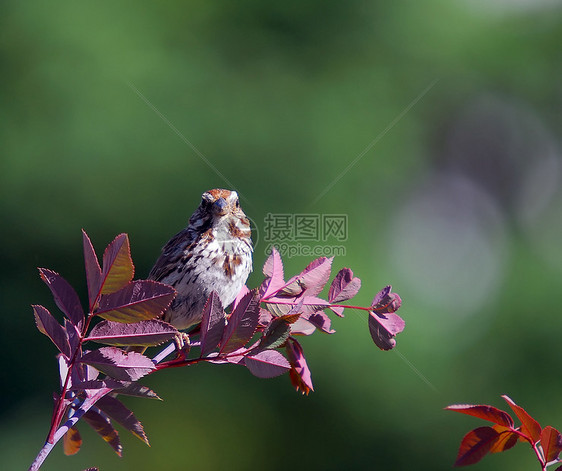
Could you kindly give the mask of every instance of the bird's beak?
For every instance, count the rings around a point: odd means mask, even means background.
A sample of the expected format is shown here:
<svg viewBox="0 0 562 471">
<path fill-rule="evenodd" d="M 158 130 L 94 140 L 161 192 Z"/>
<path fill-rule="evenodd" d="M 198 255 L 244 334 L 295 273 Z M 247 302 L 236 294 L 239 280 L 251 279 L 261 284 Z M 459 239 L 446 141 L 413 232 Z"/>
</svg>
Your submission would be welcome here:
<svg viewBox="0 0 562 471">
<path fill-rule="evenodd" d="M 213 204 L 213 209 L 215 214 L 221 216 L 225 214 L 226 214 L 227 207 L 227 203 L 225 199 L 221 197 L 216 201 Z"/>
</svg>

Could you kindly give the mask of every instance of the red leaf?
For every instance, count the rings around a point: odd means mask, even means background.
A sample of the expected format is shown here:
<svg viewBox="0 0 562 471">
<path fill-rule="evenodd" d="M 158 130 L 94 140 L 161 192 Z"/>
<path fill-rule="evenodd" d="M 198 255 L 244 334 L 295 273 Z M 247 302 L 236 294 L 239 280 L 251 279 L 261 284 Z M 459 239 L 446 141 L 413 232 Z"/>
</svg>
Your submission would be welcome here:
<svg viewBox="0 0 562 471">
<path fill-rule="evenodd" d="M 519 436 L 512 428 L 502 426 L 497 424 L 492 427 L 496 431 L 500 434 L 490 450 L 490 453 L 496 453 L 505 451 L 511 448 L 518 442 Z"/>
<path fill-rule="evenodd" d="M 283 374 L 290 370 L 290 365 L 287 359 L 280 353 L 276 350 L 265 350 L 253 355 L 245 357 L 245 364 L 252 374 L 260 378 L 270 378 L 282 375 Z"/>
<path fill-rule="evenodd" d="M 523 408 L 519 406 L 510 398 L 506 395 L 502 395 L 502 396 L 522 423 L 521 432 L 531 438 L 533 444 L 537 443 L 541 437 L 541 428 L 539 423 L 526 412 Z"/>
<path fill-rule="evenodd" d="M 42 279 L 47 285 L 51 291 L 58 307 L 67 317 L 73 324 L 81 328 L 84 320 L 84 314 L 78 295 L 69 283 L 56 272 L 42 268 L 38 268 Z"/>
<path fill-rule="evenodd" d="M 562 450 L 562 436 L 558 430 L 550 426 L 546 426 L 542 431 L 541 436 L 541 445 L 543 449 L 546 461 L 549 462 L 557 459 L 559 455 Z"/>
<path fill-rule="evenodd" d="M 59 350 L 62 353 L 68 358 L 70 357 L 70 346 L 67 331 L 59 324 L 45 307 L 38 305 L 31 306 L 33 307 L 36 325 L 39 331 L 51 339 L 51 340 Z"/>
<path fill-rule="evenodd" d="M 391 313 L 383 314 L 378 314 L 374 312 L 369 312 L 369 328 L 372 339 L 379 348 L 383 350 L 390 350 L 395 347 L 396 343 L 394 337 L 404 329 L 405 323 L 403 319 L 396 314 Z"/>
<path fill-rule="evenodd" d="M 201 330 L 201 358 L 205 357 L 215 349 L 219 345 L 225 329 L 225 314 L 220 299 L 215 291 L 213 291 L 207 300 L 202 313 Z"/>
<path fill-rule="evenodd" d="M 138 280 L 127 284 L 128 285 L 116 292 L 101 296 L 98 309 L 95 312 L 96 315 L 111 321 L 126 323 L 132 323 L 155 318 L 168 308 L 177 293 L 172 287 L 165 284 L 149 280 Z"/>
<path fill-rule="evenodd" d="M 124 346 L 132 345 L 139 346 L 156 346 L 173 339 L 178 335 L 178 331 L 172 325 L 160 320 L 148 320 L 130 324 L 126 324 L 117 322 L 107 321 L 100 322 L 91 330 L 90 334 L 85 340 L 93 341 L 107 345 Z"/>
<path fill-rule="evenodd" d="M 86 232 L 82 228 L 83 240 L 83 246 L 85 265 L 86 276 L 88 289 L 89 303 L 89 310 L 91 313 L 95 306 L 94 306 L 100 293 L 102 272 L 93 246 Z"/>
<path fill-rule="evenodd" d="M 227 354 L 232 352 L 245 345 L 251 339 L 255 332 L 259 321 L 260 306 L 260 300 L 255 290 L 247 293 L 239 302 L 234 309 L 228 321 L 221 343 L 221 353 Z"/>
<path fill-rule="evenodd" d="M 266 277 L 259 290 L 262 299 L 267 297 L 275 293 L 285 285 L 282 260 L 277 250 L 273 247 L 270 255 L 263 266 L 263 273 Z"/>
<path fill-rule="evenodd" d="M 101 290 L 101 294 L 109 294 L 118 291 L 127 285 L 133 279 L 134 273 L 134 268 L 130 253 L 129 240 L 127 234 L 120 234 L 109 244 L 104 253 L 103 258 L 103 262 Z"/>
<path fill-rule="evenodd" d="M 455 462 L 455 466 L 464 466 L 474 464 L 481 460 L 490 450 L 493 446 L 499 435 L 492 427 L 479 427 L 469 432 L 463 439 L 460 446 L 457 458 Z"/>
<path fill-rule="evenodd" d="M 65 455 L 70 456 L 76 454 L 80 450 L 82 443 L 82 439 L 79 432 L 77 428 L 73 426 L 66 433 L 63 438 L 63 450 Z"/>
<path fill-rule="evenodd" d="M 105 417 L 95 410 L 95 408 L 92 408 L 83 415 L 83 419 L 110 445 L 119 456 L 122 456 L 122 445 L 121 445 L 118 432 L 112 426 L 109 418 Z"/>
<path fill-rule="evenodd" d="M 353 277 L 353 273 L 351 269 L 347 268 L 342 268 L 337 274 L 331 284 L 328 295 L 328 300 L 332 303 L 340 303 L 343 301 L 349 300 L 355 296 L 361 287 L 361 281 L 358 277 Z"/>
<path fill-rule="evenodd" d="M 504 426 L 513 429 L 514 425 L 513 419 L 511 417 L 507 412 L 488 405 L 455 404 L 456 405 L 450 405 L 444 409 L 458 412 L 490 421 L 496 424 Z"/>
<path fill-rule="evenodd" d="M 127 408 L 122 402 L 115 398 L 110 396 L 105 396 L 97 401 L 96 405 L 100 410 L 108 415 L 112 419 L 123 426 L 139 439 L 149 445 L 148 439 L 145 433 L 142 425 L 135 416 L 132 411 Z"/>
<path fill-rule="evenodd" d="M 148 357 L 136 352 L 125 352 L 118 348 L 114 347 L 102 347 L 100 349 L 86 353 L 79 361 L 90 365 L 114 379 L 128 381 L 135 381 L 149 373 L 155 369 L 153 362 Z"/>
<path fill-rule="evenodd" d="M 295 339 L 290 338 L 286 345 L 286 349 L 291 369 L 289 373 L 291 381 L 296 390 L 308 395 L 310 391 L 313 391 L 313 386 L 311 378 L 311 374 L 306 361 L 302 347 Z"/>
</svg>

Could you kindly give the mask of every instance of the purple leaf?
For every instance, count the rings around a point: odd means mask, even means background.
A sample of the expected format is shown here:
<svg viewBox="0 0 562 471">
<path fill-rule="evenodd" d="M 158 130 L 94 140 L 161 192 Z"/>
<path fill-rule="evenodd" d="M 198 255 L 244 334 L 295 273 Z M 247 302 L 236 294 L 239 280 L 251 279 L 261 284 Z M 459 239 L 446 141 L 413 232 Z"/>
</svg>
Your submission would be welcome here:
<svg viewBox="0 0 562 471">
<path fill-rule="evenodd" d="M 343 307 L 335 306 L 329 306 L 328 309 L 330 310 L 340 317 L 344 317 L 343 312 L 344 312 L 344 308 Z"/>
<path fill-rule="evenodd" d="M 73 323 L 67 319 L 64 319 L 64 327 L 67 334 L 72 354 L 78 347 L 79 349 L 81 338 L 81 334 Z"/>
<path fill-rule="evenodd" d="M 174 298 L 176 293 L 172 287 L 164 284 L 149 280 L 138 280 L 128 284 L 123 288 L 117 292 L 101 296 L 98 309 L 95 312 L 96 315 L 111 321 L 126 323 L 132 323 L 152 319 L 158 316 L 167 309 Z"/>
<path fill-rule="evenodd" d="M 155 369 L 153 362 L 148 357 L 136 352 L 129 352 L 127 353 L 116 347 L 103 347 L 97 350 L 89 352 L 82 356 L 80 361 L 90 365 L 114 379 L 126 381 L 135 381 L 149 373 Z"/>
<path fill-rule="evenodd" d="M 298 311 L 303 313 L 310 314 L 329 307 L 329 302 L 315 296 L 302 296 L 300 297 L 291 298 L 281 297 L 271 297 L 265 302 L 266 308 L 276 316 L 282 316 L 294 312 L 295 306 L 299 306 Z"/>
<path fill-rule="evenodd" d="M 93 246 L 86 232 L 82 228 L 83 240 L 83 246 L 85 266 L 86 276 L 88 289 L 89 305 L 89 310 L 91 313 L 95 306 L 94 305 L 100 293 L 102 272 Z"/>
<path fill-rule="evenodd" d="M 280 293 L 285 296 L 294 297 L 299 295 L 305 291 L 308 296 L 315 296 L 321 292 L 329 279 L 333 257 L 328 258 L 322 257 L 313 261 L 297 276 L 290 279 L 282 289 Z"/>
<path fill-rule="evenodd" d="M 132 345 L 139 346 L 156 346 L 173 339 L 178 335 L 178 331 L 172 325 L 160 320 L 148 320 L 130 324 L 126 324 L 118 322 L 106 321 L 101 322 L 92 329 L 89 336 L 85 340 L 93 341 L 107 345 L 124 346 Z"/>
<path fill-rule="evenodd" d="M 383 350 L 390 350 L 395 347 L 396 343 L 394 337 L 404 329 L 405 323 L 401 317 L 394 313 L 380 314 L 369 312 L 369 329 L 373 340 L 378 347 Z"/>
<path fill-rule="evenodd" d="M 290 375 L 291 381 L 296 390 L 308 395 L 309 392 L 314 390 L 311 378 L 311 374 L 306 361 L 302 347 L 295 339 L 290 338 L 286 345 L 287 354 L 291 368 Z"/>
<path fill-rule="evenodd" d="M 60 384 L 61 390 L 63 387 L 69 370 L 68 368 L 68 364 L 70 360 L 60 353 L 57 357 L 59 368 L 59 374 Z"/>
<path fill-rule="evenodd" d="M 205 357 L 215 349 L 219 345 L 225 329 L 225 314 L 220 300 L 216 292 L 214 290 L 209 297 L 202 312 L 201 331 L 201 358 Z"/>
<path fill-rule="evenodd" d="M 308 336 L 314 333 L 316 329 L 316 327 L 308 321 L 301 317 L 295 322 L 295 323 L 291 325 L 291 335 L 304 335 Z"/>
<path fill-rule="evenodd" d="M 139 384 L 135 382 L 121 382 L 122 386 L 118 388 L 115 388 L 114 393 L 124 395 L 145 398 L 153 399 L 162 400 L 154 391 L 147 387 Z"/>
<path fill-rule="evenodd" d="M 103 380 L 90 380 L 73 383 L 69 389 L 69 390 L 78 391 L 84 390 L 108 388 L 112 389 L 117 388 L 121 388 L 124 383 L 110 378 L 107 378 Z"/>
<path fill-rule="evenodd" d="M 245 357 L 245 364 L 252 374 L 260 378 L 270 378 L 282 375 L 290 369 L 290 365 L 287 359 L 277 350 L 265 350 L 253 355 Z"/>
<path fill-rule="evenodd" d="M 355 296 L 361 287 L 361 282 L 359 278 L 353 276 L 352 270 L 348 268 L 344 268 L 339 271 L 329 287 L 328 300 L 332 303 L 340 303 L 343 301 L 349 300 Z M 341 315 L 336 310 L 336 314 Z"/>
<path fill-rule="evenodd" d="M 291 324 L 295 322 L 301 316 L 295 315 L 287 315 L 289 316 L 278 317 L 274 318 L 265 331 L 260 343 L 260 349 L 264 350 L 267 349 L 274 349 L 283 345 L 289 337 L 291 328 Z"/>
<path fill-rule="evenodd" d="M 391 287 L 392 286 L 388 285 L 379 292 L 375 297 L 371 305 L 373 311 L 379 314 L 392 313 L 396 311 L 400 308 L 401 302 L 400 296 L 396 293 L 391 293 Z"/>
<path fill-rule="evenodd" d="M 244 285 L 236 297 L 232 304 L 232 313 L 236 308 L 237 306 L 247 293 L 251 292 L 250 291 L 246 285 Z"/>
<path fill-rule="evenodd" d="M 270 255 L 263 266 L 263 273 L 266 277 L 259 290 L 262 299 L 276 292 L 285 285 L 282 260 L 278 251 L 273 247 Z"/>
<path fill-rule="evenodd" d="M 67 331 L 59 324 L 45 307 L 38 305 L 33 305 L 32 307 L 34 312 L 35 320 L 38 330 L 51 339 L 51 340 L 59 350 L 62 353 L 68 358 L 70 357 L 70 348 Z"/>
<path fill-rule="evenodd" d="M 315 312 L 311 314 L 303 314 L 302 318 L 309 322 L 324 333 L 331 334 L 335 333 L 335 329 L 331 329 L 331 321 L 329 317 L 323 312 L 319 311 L 320 312 Z"/>
<path fill-rule="evenodd" d="M 127 408 L 122 402 L 115 398 L 110 396 L 105 396 L 97 401 L 96 405 L 100 410 L 106 414 L 112 419 L 123 426 L 139 439 L 149 445 L 148 439 L 140 422 L 135 416 L 132 411 Z"/>
<path fill-rule="evenodd" d="M 134 273 L 134 267 L 131 259 L 129 241 L 127 234 L 119 234 L 108 246 L 103 255 L 103 262 L 101 290 L 101 294 L 111 294 L 123 288 L 133 279 Z"/>
<path fill-rule="evenodd" d="M 69 283 L 56 272 L 42 268 L 38 268 L 42 279 L 47 285 L 51 291 L 57 306 L 67 317 L 73 324 L 81 328 L 84 320 L 84 314 L 78 295 Z"/>
<path fill-rule="evenodd" d="M 110 445 L 119 456 L 122 456 L 122 445 L 121 445 L 118 432 L 113 427 L 109 419 L 101 414 L 93 408 L 92 408 L 83 415 L 83 419 Z"/>
<path fill-rule="evenodd" d="M 226 354 L 233 352 L 244 345 L 251 339 L 255 332 L 259 321 L 260 305 L 260 300 L 255 290 L 248 292 L 239 302 L 234 309 L 228 321 L 221 343 L 222 346 L 220 352 Z"/>
</svg>

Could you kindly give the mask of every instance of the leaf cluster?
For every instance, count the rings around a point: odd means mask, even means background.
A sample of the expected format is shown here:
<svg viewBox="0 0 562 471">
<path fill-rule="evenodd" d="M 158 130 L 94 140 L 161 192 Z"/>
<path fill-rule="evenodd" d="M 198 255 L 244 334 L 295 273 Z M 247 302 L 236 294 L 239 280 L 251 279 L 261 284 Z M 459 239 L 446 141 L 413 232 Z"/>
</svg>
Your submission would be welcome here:
<svg viewBox="0 0 562 471">
<path fill-rule="evenodd" d="M 54 444 L 63 437 L 65 454 L 75 454 L 83 443 L 75 423 L 82 419 L 89 425 L 121 456 L 122 450 L 119 435 L 113 424 L 118 423 L 148 445 L 148 440 L 141 423 L 118 398 L 122 395 L 159 399 L 155 392 L 139 384 L 138 380 L 147 375 L 166 368 L 193 365 L 201 362 L 242 365 L 258 378 L 271 378 L 287 373 L 296 390 L 306 394 L 313 390 L 312 378 L 299 338 L 318 331 L 328 334 L 334 333 L 328 311 L 343 318 L 346 307 L 367 312 L 370 333 L 375 344 L 383 350 L 392 349 L 396 343 L 395 336 L 404 329 L 404 321 L 395 313 L 401 303 L 400 297 L 387 286 L 376 295 L 369 307 L 350 306 L 342 303 L 354 297 L 361 287 L 361 282 L 348 267 L 341 269 L 330 283 L 326 300 L 320 296 L 330 278 L 333 258 L 319 258 L 311 262 L 301 273 L 286 280 L 280 255 L 274 248 L 263 266 L 264 281 L 255 289 L 242 288 L 228 313 L 215 292 L 206 300 L 201 321 L 188 335 L 178 332 L 175 327 L 161 320 L 162 315 L 170 305 L 176 294 L 171 286 L 148 280 L 134 280 L 134 266 L 131 258 L 128 236 L 122 233 L 110 243 L 103 254 L 101 267 L 88 235 L 83 230 L 83 244 L 89 308 L 84 312 L 76 291 L 56 272 L 46 269 L 39 269 L 41 277 L 50 289 L 57 305 L 64 317 L 61 323 L 43 306 L 33 305 L 37 328 L 53 342 L 59 352 L 58 356 L 61 391 L 55 395 L 55 407 L 46 444 L 30 469 L 38 469 Z M 154 347 L 168 342 L 167 346 L 153 358 L 137 351 L 133 347 Z"/>
<path fill-rule="evenodd" d="M 532 448 L 543 470 L 550 466 L 561 462 L 560 455 L 562 448 L 562 436 L 559 431 L 550 426 L 543 427 L 523 408 L 506 395 L 502 395 L 504 399 L 522 424 L 516 427 L 512 418 L 509 413 L 489 405 L 474 405 L 462 404 L 449 406 L 445 409 L 473 416 L 492 422 L 495 425 L 479 427 L 466 434 L 461 443 L 455 466 L 465 466 L 479 462 L 487 453 L 496 453 L 505 451 L 513 447 L 519 442 L 527 442 Z M 555 469 L 555 471 L 562 471 L 562 464 Z"/>
</svg>

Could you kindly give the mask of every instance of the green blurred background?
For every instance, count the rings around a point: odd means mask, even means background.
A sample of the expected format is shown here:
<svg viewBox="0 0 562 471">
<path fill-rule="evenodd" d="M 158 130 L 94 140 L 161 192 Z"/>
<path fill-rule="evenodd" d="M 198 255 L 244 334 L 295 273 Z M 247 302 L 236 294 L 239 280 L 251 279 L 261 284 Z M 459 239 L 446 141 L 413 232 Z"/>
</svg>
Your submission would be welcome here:
<svg viewBox="0 0 562 471">
<path fill-rule="evenodd" d="M 206 157 L 244 196 L 243 206 L 262 236 L 266 213 L 348 214 L 346 255 L 335 260 L 334 268 L 351 267 L 364 284 L 356 302 L 366 306 L 378 290 L 388 283 L 404 298 L 400 313 L 407 323 L 394 352 L 381 352 L 371 343 L 365 317 L 354 312 L 334 321 L 335 336 L 317 334 L 303 340 L 316 391 L 306 398 L 294 392 L 287 377 L 259 381 L 242 368 L 205 365 L 165 372 L 145 379 L 166 401 L 127 400 L 145 426 L 153 447 L 148 448 L 123 430 L 124 456 L 120 459 L 83 424 L 84 449 L 69 459 L 57 448 L 42 469 L 77 470 L 96 465 L 103 470 L 162 469 L 451 469 L 462 435 L 482 422 L 441 410 L 451 402 L 488 403 L 503 407 L 499 394 L 507 393 L 545 424 L 562 427 L 560 358 L 562 247 L 562 206 L 560 142 L 562 12 L 559 1 L 395 1 L 221 2 L 209 1 L 140 3 L 3 2 L 0 29 L 0 217 L 0 332 L 4 352 L 1 389 L 0 461 L 3 469 L 26 469 L 41 446 L 48 428 L 57 375 L 53 346 L 35 329 L 30 304 L 40 302 L 56 312 L 48 290 L 38 278 L 37 265 L 59 271 L 85 296 L 80 228 L 86 228 L 99 252 L 119 232 L 129 233 L 138 278 L 146 276 L 163 243 L 184 225 L 206 189 L 229 186 L 199 155 Z M 529 450 L 522 444 L 504 455 L 487 456 L 474 470 L 538 469 Z M 257 243 L 250 287 L 259 284 L 266 244 Z M 310 257 L 285 258 L 286 274 L 295 274 L 310 261 Z"/>
</svg>

